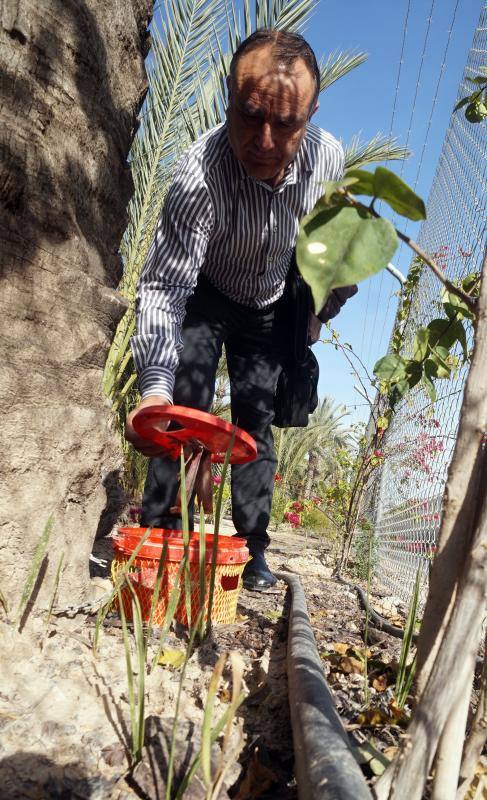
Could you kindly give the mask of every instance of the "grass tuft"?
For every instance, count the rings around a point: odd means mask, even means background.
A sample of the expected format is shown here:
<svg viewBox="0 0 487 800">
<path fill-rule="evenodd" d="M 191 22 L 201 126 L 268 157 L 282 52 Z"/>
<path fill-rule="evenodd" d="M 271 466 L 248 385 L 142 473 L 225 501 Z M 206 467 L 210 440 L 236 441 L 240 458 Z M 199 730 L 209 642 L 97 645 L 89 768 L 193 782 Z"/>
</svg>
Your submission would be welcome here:
<svg viewBox="0 0 487 800">
<path fill-rule="evenodd" d="M 399 663 L 399 668 L 395 686 L 395 695 L 398 707 L 403 708 L 411 689 L 416 670 L 416 653 L 411 662 L 408 664 L 409 657 L 413 644 L 421 584 L 421 566 L 419 566 L 417 572 L 404 632 Z"/>
<path fill-rule="evenodd" d="M 19 623 L 23 615 L 32 592 L 34 586 L 37 579 L 46 553 L 47 547 L 54 522 L 54 516 L 50 515 L 44 527 L 43 532 L 36 547 L 32 561 L 31 568 L 27 577 L 15 616 L 15 624 Z"/>
</svg>

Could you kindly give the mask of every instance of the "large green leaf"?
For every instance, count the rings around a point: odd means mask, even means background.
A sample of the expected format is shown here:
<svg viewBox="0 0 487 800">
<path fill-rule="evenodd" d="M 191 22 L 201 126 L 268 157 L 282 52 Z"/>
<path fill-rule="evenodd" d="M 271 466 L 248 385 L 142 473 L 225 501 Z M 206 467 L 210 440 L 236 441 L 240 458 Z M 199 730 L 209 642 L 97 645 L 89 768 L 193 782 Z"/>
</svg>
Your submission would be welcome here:
<svg viewBox="0 0 487 800">
<path fill-rule="evenodd" d="M 426 210 L 423 200 L 398 176 L 389 170 L 382 167 L 377 167 L 374 177 L 374 182 L 375 196 L 386 201 L 396 212 L 414 221 L 426 219 Z"/>
<path fill-rule="evenodd" d="M 360 169 L 350 169 L 352 170 L 347 170 L 346 175 L 344 180 L 353 178 L 354 182 L 350 189 L 353 194 L 360 195 L 374 196 L 375 192 L 374 183 L 374 173 Z"/>
<path fill-rule="evenodd" d="M 394 354 L 389 354 L 377 361 L 373 369 L 374 374 L 381 380 L 386 381 L 396 381 L 404 379 L 406 374 L 406 369 L 407 363 L 405 359 L 398 355 Z"/>
<path fill-rule="evenodd" d="M 450 349 L 457 340 L 461 345 L 465 359 L 468 359 L 468 350 L 465 330 L 461 321 L 442 318 L 432 320 L 428 325 L 429 333 L 429 343 L 432 348 L 438 345 Z"/>
<path fill-rule="evenodd" d="M 427 328 L 419 328 L 416 333 L 416 334 L 413 346 L 413 355 L 415 360 L 422 361 L 426 357 L 428 350 L 429 337 L 430 333 Z"/>
<path fill-rule="evenodd" d="M 332 289 L 357 283 L 386 267 L 395 252 L 398 241 L 393 227 L 388 220 L 381 218 L 376 219 L 353 208 L 334 208 L 324 209 L 318 205 L 301 223 L 296 249 L 297 262 L 301 273 L 311 289 L 316 312 L 320 311 Z"/>
<path fill-rule="evenodd" d="M 392 172 L 382 167 L 377 167 L 374 173 L 359 169 L 349 169 L 346 173 L 346 178 L 355 178 L 356 182 L 351 188 L 352 193 L 359 195 L 366 195 L 381 199 L 388 203 L 394 211 L 414 221 L 426 219 L 426 212 L 423 200 L 400 178 Z"/>
</svg>

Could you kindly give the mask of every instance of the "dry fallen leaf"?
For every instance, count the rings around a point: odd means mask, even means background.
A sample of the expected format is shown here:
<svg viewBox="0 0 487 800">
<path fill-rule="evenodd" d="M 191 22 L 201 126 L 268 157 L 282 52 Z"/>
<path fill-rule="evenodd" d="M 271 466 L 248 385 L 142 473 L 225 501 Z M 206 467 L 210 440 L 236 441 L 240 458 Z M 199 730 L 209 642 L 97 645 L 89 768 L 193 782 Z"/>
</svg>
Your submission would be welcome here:
<svg viewBox="0 0 487 800">
<path fill-rule="evenodd" d="M 237 794 L 234 800 L 258 800 L 278 779 L 273 770 L 263 764 L 260 757 L 259 748 L 256 747 L 249 762 L 245 776 L 240 786 Z"/>
<path fill-rule="evenodd" d="M 330 643 L 329 648 L 342 655 L 346 655 L 351 646 L 350 644 L 339 642 L 335 642 L 337 643 Z"/>
<path fill-rule="evenodd" d="M 175 668 L 175 669 L 181 667 L 184 661 L 185 657 L 185 653 L 179 650 L 171 649 L 163 649 L 160 654 L 158 660 L 157 664 L 164 666 L 169 666 Z"/>
<path fill-rule="evenodd" d="M 386 690 L 388 685 L 387 674 L 383 673 L 373 679 L 372 684 L 373 688 L 377 690 L 375 691 L 381 692 Z"/>
<path fill-rule="evenodd" d="M 364 670 L 364 662 L 357 659 L 349 656 L 345 656 L 340 660 L 339 665 L 343 672 L 350 674 L 363 674 Z"/>
<path fill-rule="evenodd" d="M 373 727 L 386 725 L 391 723 L 391 717 L 378 707 L 371 706 L 359 714 L 356 719 L 357 723 L 362 726 L 369 726 Z"/>
</svg>

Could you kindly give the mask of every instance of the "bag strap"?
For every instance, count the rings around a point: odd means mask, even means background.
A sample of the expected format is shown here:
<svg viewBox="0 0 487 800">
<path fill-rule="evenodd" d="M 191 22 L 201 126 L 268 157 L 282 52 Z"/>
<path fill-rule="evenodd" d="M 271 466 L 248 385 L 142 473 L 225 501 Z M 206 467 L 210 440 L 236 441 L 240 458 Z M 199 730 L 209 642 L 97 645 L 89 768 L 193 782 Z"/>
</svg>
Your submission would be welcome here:
<svg viewBox="0 0 487 800">
<path fill-rule="evenodd" d="M 293 306 L 292 311 L 293 326 L 294 332 L 293 340 L 295 361 L 300 364 L 306 361 L 308 357 L 308 338 L 309 316 L 312 309 L 312 298 L 310 289 L 302 277 L 298 269 L 295 256 L 295 252 L 293 252 L 289 278 L 292 285 L 292 289 L 290 295 Z"/>
</svg>

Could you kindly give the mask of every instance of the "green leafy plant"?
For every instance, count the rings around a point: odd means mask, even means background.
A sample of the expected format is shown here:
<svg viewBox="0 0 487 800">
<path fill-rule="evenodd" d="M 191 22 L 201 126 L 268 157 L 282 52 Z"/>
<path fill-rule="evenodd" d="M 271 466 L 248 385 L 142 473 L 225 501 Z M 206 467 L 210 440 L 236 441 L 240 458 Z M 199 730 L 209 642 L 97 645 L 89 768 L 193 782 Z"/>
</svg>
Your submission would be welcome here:
<svg viewBox="0 0 487 800">
<path fill-rule="evenodd" d="M 97 614 L 95 625 L 95 629 L 93 637 L 93 643 L 92 647 L 94 656 L 96 656 L 98 646 L 100 629 L 115 600 L 119 596 L 119 591 L 127 580 L 127 576 L 140 550 L 150 535 L 152 529 L 148 528 L 139 541 L 128 560 L 114 578 L 114 587 L 108 599 L 100 608 Z"/>
<path fill-rule="evenodd" d="M 465 107 L 465 117 L 471 123 L 478 123 L 487 118 L 487 66 L 482 66 L 478 68 L 480 73 L 473 78 L 467 77 L 466 80 L 475 85 L 476 89 L 470 94 L 460 100 L 455 106 L 453 110 L 455 112 L 461 108 Z"/>
<path fill-rule="evenodd" d="M 146 640 L 144 636 L 140 603 L 129 581 L 128 586 L 132 596 L 132 616 L 136 651 L 137 655 L 137 672 L 133 671 L 128 629 L 125 614 L 120 587 L 118 587 L 118 599 L 125 653 L 131 724 L 131 767 L 135 766 L 141 760 L 145 734 L 145 681 L 146 659 Z"/>
<path fill-rule="evenodd" d="M 395 695 L 398 707 L 403 708 L 410 693 L 416 670 L 416 653 L 410 661 L 410 655 L 413 645 L 413 639 L 415 631 L 421 586 L 421 566 L 417 571 L 416 577 L 403 636 L 398 672 L 395 685 Z"/>
<path fill-rule="evenodd" d="M 55 575 L 52 593 L 45 624 L 46 628 L 46 636 L 48 631 L 49 625 L 51 619 L 52 613 L 57 597 L 59 585 L 63 563 L 65 554 L 64 550 L 60 555 Z"/>
<path fill-rule="evenodd" d="M 235 652 L 222 654 L 215 667 L 205 704 L 204 719 L 202 729 L 201 760 L 202 770 L 207 790 L 207 800 L 213 800 L 218 798 L 226 772 L 232 762 L 232 754 L 229 747 L 233 720 L 240 705 L 245 698 L 245 694 L 242 690 L 244 663 L 242 658 Z M 214 774 L 211 773 L 211 749 L 214 738 L 213 713 L 214 703 L 219 682 L 227 659 L 230 660 L 232 675 L 232 692 L 218 765 Z M 241 746 L 239 741 L 237 747 Z"/>
<path fill-rule="evenodd" d="M 24 613 L 33 589 L 39 575 L 42 564 L 44 560 L 47 548 L 54 523 L 54 518 L 51 514 L 46 523 L 34 553 L 30 569 L 25 582 L 22 593 L 15 616 L 15 624 L 19 623 Z"/>
<path fill-rule="evenodd" d="M 374 575 L 377 564 L 378 557 L 377 550 L 378 545 L 370 524 L 367 520 L 362 520 L 360 527 L 356 534 L 354 541 L 354 566 L 353 570 L 355 574 L 359 579 L 369 581 Z"/>
<path fill-rule="evenodd" d="M 433 403 L 436 399 L 435 379 L 449 379 L 452 373 L 459 365 L 459 359 L 453 352 L 458 343 L 462 348 L 464 364 L 469 358 L 466 325 L 474 320 L 474 314 L 463 299 L 445 289 L 441 294 L 441 303 L 445 314 L 444 318 L 435 318 L 426 326 L 417 328 L 412 347 L 412 356 L 407 358 L 400 354 L 399 336 L 393 337 L 393 351 L 377 361 L 374 367 L 374 373 L 380 382 L 381 393 L 389 395 L 389 404 L 392 409 L 412 388 L 421 382 Z M 479 274 L 467 275 L 458 286 L 471 298 L 477 298 L 479 289 Z"/>
<path fill-rule="evenodd" d="M 217 557 L 220 525 L 222 512 L 223 495 L 227 472 L 230 462 L 231 453 L 235 439 L 236 428 L 234 426 L 225 456 L 221 476 L 221 482 L 218 489 L 215 512 L 211 566 L 208 601 L 207 630 L 211 625 L 211 614 L 213 603 Z"/>
<path fill-rule="evenodd" d="M 183 569 L 184 577 L 184 598 L 188 628 L 191 629 L 191 578 L 189 556 L 189 526 L 188 503 L 186 484 L 186 467 L 183 447 L 181 447 L 180 462 L 180 478 L 181 500 L 182 531 L 184 551 L 183 559 L 184 565 Z"/>
<path fill-rule="evenodd" d="M 406 183 L 392 172 L 382 167 L 377 167 L 374 173 L 359 169 L 349 170 L 341 180 L 324 182 L 324 193 L 311 212 L 302 219 L 297 242 L 296 253 L 299 269 L 311 289 L 316 312 L 320 311 L 332 289 L 356 283 L 376 273 L 388 264 L 397 247 L 399 239 L 405 242 L 431 269 L 450 293 L 463 300 L 469 310 L 475 314 L 475 303 L 467 293 L 446 279 L 438 265 L 415 242 L 395 228 L 390 221 L 380 216 L 375 209 L 374 203 L 378 198 L 388 204 L 395 212 L 412 220 L 426 219 L 426 213 L 423 201 Z M 368 206 L 358 200 L 356 195 L 364 195 L 372 198 Z"/>
<path fill-rule="evenodd" d="M 167 770 L 165 800 L 171 800 L 174 771 L 174 766 L 176 747 L 176 738 L 179 713 L 182 690 L 188 662 L 192 654 L 196 636 L 201 625 L 201 622 L 204 616 L 204 606 L 200 609 L 194 624 L 190 632 L 189 639 L 185 651 L 184 660 L 181 669 L 174 714 Z"/>
</svg>

